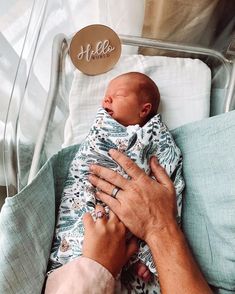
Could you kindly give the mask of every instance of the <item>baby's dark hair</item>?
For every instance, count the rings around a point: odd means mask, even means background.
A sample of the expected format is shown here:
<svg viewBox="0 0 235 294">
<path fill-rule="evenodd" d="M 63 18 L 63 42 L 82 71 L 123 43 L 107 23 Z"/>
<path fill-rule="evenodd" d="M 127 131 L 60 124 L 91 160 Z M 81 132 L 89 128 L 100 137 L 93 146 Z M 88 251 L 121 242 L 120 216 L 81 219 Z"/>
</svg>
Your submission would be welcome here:
<svg viewBox="0 0 235 294">
<path fill-rule="evenodd" d="M 151 103 L 152 107 L 150 112 L 148 116 L 146 117 L 146 121 L 147 121 L 157 114 L 158 106 L 159 108 L 160 98 L 160 94 L 157 86 L 155 83 L 151 78 L 144 74 L 139 72 L 128 72 L 122 75 L 122 77 L 126 75 L 135 78 L 139 78 L 139 84 L 140 96 L 142 100 L 143 98 L 143 102 L 147 102 Z"/>
</svg>

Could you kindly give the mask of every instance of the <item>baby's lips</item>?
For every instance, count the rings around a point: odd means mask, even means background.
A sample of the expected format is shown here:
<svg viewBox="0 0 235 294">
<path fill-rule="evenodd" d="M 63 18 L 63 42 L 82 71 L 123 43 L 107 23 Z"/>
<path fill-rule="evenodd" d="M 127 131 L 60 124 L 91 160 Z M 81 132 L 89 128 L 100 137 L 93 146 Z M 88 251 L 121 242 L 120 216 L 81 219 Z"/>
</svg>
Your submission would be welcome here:
<svg viewBox="0 0 235 294">
<path fill-rule="evenodd" d="M 113 111 L 111 109 L 105 108 L 106 112 L 108 112 L 108 113 L 111 117 L 113 115 Z"/>
</svg>

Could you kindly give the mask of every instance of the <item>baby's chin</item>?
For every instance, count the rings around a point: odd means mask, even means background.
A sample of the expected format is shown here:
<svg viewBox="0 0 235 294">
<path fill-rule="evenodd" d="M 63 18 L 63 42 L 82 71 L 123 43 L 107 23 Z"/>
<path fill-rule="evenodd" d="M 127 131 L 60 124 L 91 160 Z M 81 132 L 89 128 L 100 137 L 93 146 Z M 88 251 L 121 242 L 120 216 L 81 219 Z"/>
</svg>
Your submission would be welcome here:
<svg viewBox="0 0 235 294">
<path fill-rule="evenodd" d="M 125 121 L 124 121 L 121 119 L 116 118 L 114 114 L 112 117 L 112 118 L 118 122 L 120 124 L 125 127 L 127 127 L 131 125 L 135 125 L 130 123 L 129 123 Z"/>
</svg>

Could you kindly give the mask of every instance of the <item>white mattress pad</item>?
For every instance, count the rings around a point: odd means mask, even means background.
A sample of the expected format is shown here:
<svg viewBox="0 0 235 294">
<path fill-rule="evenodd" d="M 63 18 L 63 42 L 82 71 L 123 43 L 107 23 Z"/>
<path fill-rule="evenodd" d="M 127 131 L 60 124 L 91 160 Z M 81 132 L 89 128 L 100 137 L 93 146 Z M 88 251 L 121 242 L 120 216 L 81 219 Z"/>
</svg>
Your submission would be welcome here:
<svg viewBox="0 0 235 294">
<path fill-rule="evenodd" d="M 95 117 L 97 109 L 100 105 L 107 86 L 110 80 L 120 74 L 131 71 L 136 71 L 144 73 L 154 80 L 160 90 L 161 99 L 159 111 L 162 115 L 163 120 L 170 130 L 187 123 L 209 117 L 210 105 L 211 73 L 209 67 L 200 60 L 196 59 L 155 56 L 129 55 L 123 55 L 113 69 L 107 73 L 95 76 L 87 76 L 77 70 L 74 73 L 74 77 L 69 97 L 69 113 L 64 132 L 64 142 L 63 147 L 79 143 L 84 139 Z"/>
</svg>

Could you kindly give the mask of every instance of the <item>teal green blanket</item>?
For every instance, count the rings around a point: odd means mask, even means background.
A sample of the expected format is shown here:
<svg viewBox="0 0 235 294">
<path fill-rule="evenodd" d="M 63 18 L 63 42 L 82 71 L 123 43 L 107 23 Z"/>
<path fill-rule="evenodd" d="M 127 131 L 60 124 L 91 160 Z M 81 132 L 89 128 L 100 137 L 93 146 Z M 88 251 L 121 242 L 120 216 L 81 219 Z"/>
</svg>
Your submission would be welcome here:
<svg viewBox="0 0 235 294">
<path fill-rule="evenodd" d="M 186 184 L 183 207 L 183 228 L 192 250 L 205 276 L 210 284 L 214 286 L 215 293 L 235 293 L 235 287 L 235 187 L 234 183 L 235 175 L 235 111 L 181 127 L 173 130 L 173 135 L 182 152 L 184 160 L 184 176 Z M 54 229 L 56 212 L 58 208 L 60 197 L 67 174 L 70 163 L 78 149 L 76 145 L 63 150 L 53 157 L 46 163 L 32 183 L 18 194 L 6 200 L 0 215 L 0 293 L 6 294 L 17 293 L 36 294 L 41 292 L 46 271 Z"/>
</svg>

